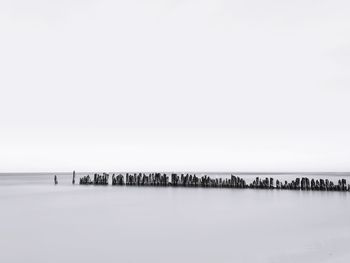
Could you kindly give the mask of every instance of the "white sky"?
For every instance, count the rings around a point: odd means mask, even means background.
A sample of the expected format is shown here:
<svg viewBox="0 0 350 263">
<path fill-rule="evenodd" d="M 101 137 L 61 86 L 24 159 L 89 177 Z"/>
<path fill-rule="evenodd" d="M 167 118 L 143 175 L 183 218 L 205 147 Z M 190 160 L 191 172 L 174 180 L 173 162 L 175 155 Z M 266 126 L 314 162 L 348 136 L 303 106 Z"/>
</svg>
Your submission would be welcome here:
<svg viewBox="0 0 350 263">
<path fill-rule="evenodd" d="M 0 172 L 19 171 L 102 171 L 170 171 L 174 170 L 207 171 L 350 171 L 350 2 L 346 0 L 237 0 L 130 0 L 126 1 L 92 0 L 0 0 Z"/>
</svg>

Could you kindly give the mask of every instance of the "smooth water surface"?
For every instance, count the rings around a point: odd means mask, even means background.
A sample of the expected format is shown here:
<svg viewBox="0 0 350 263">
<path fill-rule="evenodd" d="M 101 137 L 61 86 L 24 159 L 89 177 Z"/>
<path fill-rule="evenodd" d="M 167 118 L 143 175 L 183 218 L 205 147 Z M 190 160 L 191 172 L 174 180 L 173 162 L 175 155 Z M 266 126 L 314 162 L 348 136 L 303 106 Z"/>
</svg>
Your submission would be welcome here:
<svg viewBox="0 0 350 263">
<path fill-rule="evenodd" d="M 237 189 L 219 189 L 152 187 L 97 186 L 71 185 L 71 175 L 59 175 L 59 185 L 53 185 L 53 175 L 37 174 L 16 175 L 0 175 L 0 262 L 32 263 L 63 262 L 144 262 L 148 263 L 179 262 L 350 262 L 350 192 L 319 192 Z"/>
</svg>

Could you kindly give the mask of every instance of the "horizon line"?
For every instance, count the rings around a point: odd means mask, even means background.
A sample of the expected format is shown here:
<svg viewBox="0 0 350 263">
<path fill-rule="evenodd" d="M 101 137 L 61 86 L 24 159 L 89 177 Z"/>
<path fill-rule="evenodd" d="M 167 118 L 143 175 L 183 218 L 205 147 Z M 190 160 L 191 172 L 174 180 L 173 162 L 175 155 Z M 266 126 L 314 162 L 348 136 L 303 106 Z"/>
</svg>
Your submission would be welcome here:
<svg viewBox="0 0 350 263">
<path fill-rule="evenodd" d="M 349 174 L 350 176 L 350 171 L 343 171 L 339 172 L 331 171 L 280 171 L 282 172 L 274 171 L 269 172 L 249 171 L 185 171 L 187 170 L 181 171 L 107 171 L 109 172 L 103 171 L 82 171 L 72 170 L 72 171 L 50 171 L 30 172 L 32 171 L 24 172 L 18 172 L 14 171 L 6 172 L 0 172 L 0 175 L 11 174 L 69 174 L 73 173 L 73 171 L 77 174 L 92 173 L 104 173 L 102 172 L 109 173 L 189 173 L 206 174 L 204 173 L 213 174 L 244 174 L 248 175 L 261 174 Z"/>
</svg>

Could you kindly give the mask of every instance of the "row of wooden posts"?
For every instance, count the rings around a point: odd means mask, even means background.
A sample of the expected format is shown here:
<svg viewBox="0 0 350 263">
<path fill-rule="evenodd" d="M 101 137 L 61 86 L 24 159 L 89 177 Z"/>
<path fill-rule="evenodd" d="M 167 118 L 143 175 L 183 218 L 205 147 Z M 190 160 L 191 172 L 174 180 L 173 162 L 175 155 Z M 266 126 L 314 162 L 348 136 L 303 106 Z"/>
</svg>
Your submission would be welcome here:
<svg viewBox="0 0 350 263">
<path fill-rule="evenodd" d="M 247 183 L 244 179 L 234 175 L 225 178 L 211 177 L 206 175 L 198 176 L 195 174 L 181 174 L 173 173 L 169 175 L 165 173 L 127 173 L 125 174 L 112 174 L 112 185 L 141 186 L 161 186 L 184 187 L 196 187 L 219 188 L 262 189 L 278 189 L 322 191 L 350 191 L 350 184 L 347 184 L 346 179 L 340 179 L 337 183 L 333 183 L 330 179 L 310 179 L 307 177 L 297 178 L 289 182 L 276 180 L 276 184 L 273 178 L 261 178 L 257 177 L 253 182 Z M 109 174 L 105 173 L 100 174 L 96 173 L 92 176 L 88 175 L 79 178 L 79 185 L 109 185 Z M 73 172 L 73 178 L 72 183 L 75 184 L 75 172 Z M 55 175 L 55 184 L 57 184 L 57 178 Z"/>
</svg>

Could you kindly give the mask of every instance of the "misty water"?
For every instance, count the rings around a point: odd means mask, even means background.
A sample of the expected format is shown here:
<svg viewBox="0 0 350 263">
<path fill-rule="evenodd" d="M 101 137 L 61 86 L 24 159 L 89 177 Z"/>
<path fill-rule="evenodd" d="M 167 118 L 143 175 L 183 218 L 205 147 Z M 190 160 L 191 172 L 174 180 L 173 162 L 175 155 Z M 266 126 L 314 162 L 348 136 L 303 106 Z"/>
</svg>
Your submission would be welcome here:
<svg viewBox="0 0 350 263">
<path fill-rule="evenodd" d="M 218 262 L 350 262 L 350 192 L 329 192 L 281 190 L 226 189 L 119 186 L 83 186 L 71 184 L 71 175 L 58 175 L 59 184 L 55 186 L 53 182 L 53 174 L 0 175 L 0 262 L 10 263 L 99 262 Z M 298 175 L 273 175 L 275 179 L 295 179 Z M 326 177 L 337 183 L 338 176 L 318 175 L 313 178 Z M 256 175 L 241 175 L 248 181 Z"/>
</svg>

